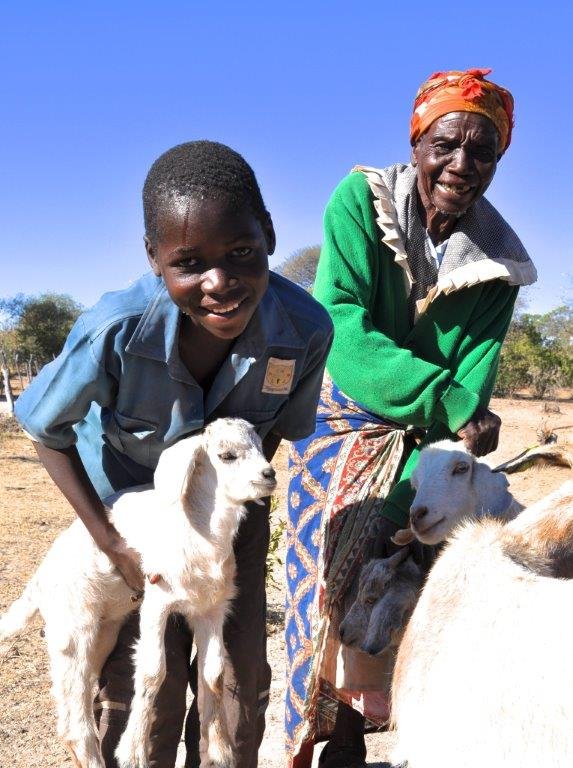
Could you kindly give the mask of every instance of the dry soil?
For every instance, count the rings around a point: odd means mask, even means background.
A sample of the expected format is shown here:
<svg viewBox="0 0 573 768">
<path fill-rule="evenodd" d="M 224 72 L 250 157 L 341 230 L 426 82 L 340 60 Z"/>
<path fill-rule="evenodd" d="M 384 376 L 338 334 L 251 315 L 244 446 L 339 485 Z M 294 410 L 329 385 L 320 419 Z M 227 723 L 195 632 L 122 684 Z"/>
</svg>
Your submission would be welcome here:
<svg viewBox="0 0 573 768">
<path fill-rule="evenodd" d="M 26 582 L 55 537 L 73 518 L 73 512 L 56 490 L 38 461 L 30 443 L 6 415 L 0 412 L 0 614 L 20 594 Z M 24 635 L 18 638 L 7 657 L 0 662 L 0 768 L 54 768 L 59 765 L 71 768 L 71 762 L 55 736 L 55 722 L 50 697 L 46 655 L 41 635 L 41 622 L 38 618 Z M 495 400 L 491 406 L 503 419 L 501 444 L 491 461 L 503 461 L 537 442 L 537 430 L 545 423 L 555 430 L 561 444 L 573 444 L 573 404 L 569 401 L 559 401 L 556 413 L 546 413 L 544 404 L 534 400 Z M 281 567 L 277 565 L 274 573 L 279 586 L 269 588 L 269 655 L 273 670 L 273 685 L 265 738 L 260 751 L 260 765 L 264 768 L 281 768 L 284 764 L 282 745 L 282 704 L 284 696 L 284 645 L 281 631 L 284 579 Z M 542 468 L 511 476 L 511 490 L 524 503 L 532 502 L 573 476 L 570 469 Z M 287 446 L 282 445 L 275 461 L 280 479 L 275 523 L 285 515 L 286 470 Z M 369 765 L 382 767 L 386 758 L 389 738 L 385 733 L 369 736 Z"/>
</svg>

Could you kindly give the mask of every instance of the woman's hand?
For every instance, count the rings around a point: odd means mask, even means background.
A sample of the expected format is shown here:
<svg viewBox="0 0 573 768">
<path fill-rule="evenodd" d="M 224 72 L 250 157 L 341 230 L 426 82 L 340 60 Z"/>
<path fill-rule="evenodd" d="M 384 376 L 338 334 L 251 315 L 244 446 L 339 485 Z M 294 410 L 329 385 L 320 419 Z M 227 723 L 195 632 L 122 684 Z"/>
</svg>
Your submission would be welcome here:
<svg viewBox="0 0 573 768">
<path fill-rule="evenodd" d="M 474 413 L 472 418 L 456 433 L 463 441 L 467 449 L 475 456 L 483 456 L 495 450 L 498 445 L 501 422 L 501 418 L 488 409 L 481 406 L 479 406 Z"/>
</svg>

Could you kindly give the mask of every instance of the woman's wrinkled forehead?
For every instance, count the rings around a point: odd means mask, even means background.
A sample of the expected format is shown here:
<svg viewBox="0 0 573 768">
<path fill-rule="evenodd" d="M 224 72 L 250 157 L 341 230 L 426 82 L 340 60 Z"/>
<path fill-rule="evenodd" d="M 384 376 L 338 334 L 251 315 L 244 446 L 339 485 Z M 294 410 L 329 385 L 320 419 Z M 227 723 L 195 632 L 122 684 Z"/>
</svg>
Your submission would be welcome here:
<svg viewBox="0 0 573 768">
<path fill-rule="evenodd" d="M 420 86 L 416 95 L 410 127 L 410 143 L 414 145 L 434 121 L 447 114 L 457 112 L 468 112 L 482 114 L 491 120 L 498 132 L 500 153 L 504 153 L 510 143 L 513 124 L 513 98 L 507 90 L 490 81 L 486 80 L 485 76 L 490 73 L 490 69 L 471 69 L 464 72 L 460 71 L 436 72 Z"/>
</svg>

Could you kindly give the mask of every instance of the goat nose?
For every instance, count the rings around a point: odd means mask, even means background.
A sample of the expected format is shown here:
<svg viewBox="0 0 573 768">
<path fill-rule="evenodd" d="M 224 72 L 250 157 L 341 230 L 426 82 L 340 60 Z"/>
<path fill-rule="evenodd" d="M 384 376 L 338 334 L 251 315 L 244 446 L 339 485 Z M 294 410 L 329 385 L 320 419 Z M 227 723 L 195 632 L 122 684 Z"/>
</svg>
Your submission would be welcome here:
<svg viewBox="0 0 573 768">
<path fill-rule="evenodd" d="M 410 513 L 410 519 L 412 524 L 413 524 L 424 518 L 428 514 L 428 509 L 425 505 L 411 508 Z"/>
<path fill-rule="evenodd" d="M 265 469 L 262 472 L 263 477 L 268 480 L 274 480 L 276 476 L 276 473 L 273 467 L 269 467 Z"/>
<path fill-rule="evenodd" d="M 376 656 L 381 650 L 376 642 L 372 642 L 364 643 L 361 650 L 365 653 L 371 656 Z"/>
</svg>

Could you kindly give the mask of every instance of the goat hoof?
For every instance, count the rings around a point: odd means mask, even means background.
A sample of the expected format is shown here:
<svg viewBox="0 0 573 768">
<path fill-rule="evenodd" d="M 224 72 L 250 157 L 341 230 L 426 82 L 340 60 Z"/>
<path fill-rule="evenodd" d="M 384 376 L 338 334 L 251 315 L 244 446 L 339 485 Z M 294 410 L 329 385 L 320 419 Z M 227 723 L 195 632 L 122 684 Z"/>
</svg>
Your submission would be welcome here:
<svg viewBox="0 0 573 768">
<path fill-rule="evenodd" d="M 209 752 L 201 762 L 200 768 L 234 768 L 235 764 L 233 757 L 232 750 L 228 747 L 217 746 L 214 750 L 211 746 Z"/>
<path fill-rule="evenodd" d="M 145 748 L 139 744 L 133 745 L 131 739 L 124 738 L 125 734 L 120 740 L 115 755 L 119 768 L 148 768 L 148 762 Z"/>
</svg>

